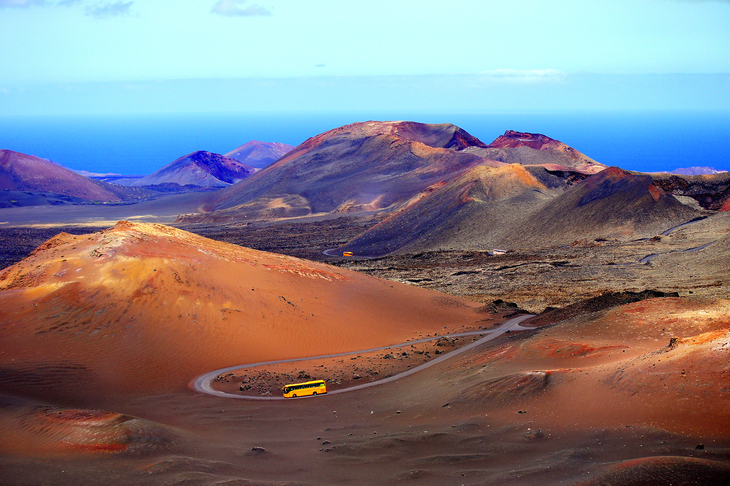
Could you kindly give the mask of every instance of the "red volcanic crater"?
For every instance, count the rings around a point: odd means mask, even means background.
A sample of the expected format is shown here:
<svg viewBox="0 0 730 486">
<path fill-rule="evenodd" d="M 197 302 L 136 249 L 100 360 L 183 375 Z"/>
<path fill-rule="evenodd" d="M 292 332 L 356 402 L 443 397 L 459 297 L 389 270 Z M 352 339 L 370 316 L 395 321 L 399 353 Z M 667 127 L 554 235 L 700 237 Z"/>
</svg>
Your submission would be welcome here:
<svg viewBox="0 0 730 486">
<path fill-rule="evenodd" d="M 572 170 L 587 174 L 594 174 L 604 170 L 606 166 L 588 157 L 577 150 L 559 141 L 541 134 L 508 130 L 501 136 L 488 145 L 486 149 L 474 152 L 485 157 L 507 163 L 519 163 L 523 165 L 538 165 L 554 170 Z"/>
</svg>

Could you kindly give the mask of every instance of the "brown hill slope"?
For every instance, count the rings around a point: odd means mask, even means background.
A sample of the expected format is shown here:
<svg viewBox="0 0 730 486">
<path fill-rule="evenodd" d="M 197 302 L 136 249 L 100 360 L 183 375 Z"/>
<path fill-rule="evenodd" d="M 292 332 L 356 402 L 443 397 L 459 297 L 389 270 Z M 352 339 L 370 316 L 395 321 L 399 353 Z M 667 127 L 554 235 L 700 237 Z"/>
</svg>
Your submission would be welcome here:
<svg viewBox="0 0 730 486">
<path fill-rule="evenodd" d="M 563 245 L 582 239 L 607 238 L 644 238 L 654 236 L 676 225 L 689 221 L 703 213 L 681 203 L 655 185 L 651 176 L 633 174 L 618 168 L 612 167 L 588 178 L 547 203 L 505 234 L 504 245 L 510 244 L 519 247 L 539 246 L 544 247 Z"/>
<path fill-rule="evenodd" d="M 416 252 L 447 249 L 480 250 L 503 247 L 508 249 L 565 245 L 581 239 L 608 238 L 635 238 L 650 237 L 696 217 L 703 213 L 681 203 L 654 184 L 651 175 L 635 175 L 617 168 L 610 168 L 572 186 L 563 172 L 553 173 L 541 167 L 526 167 L 515 164 L 498 168 L 480 166 L 438 189 L 431 194 L 351 240 L 337 251 L 352 251 L 355 255 L 368 256 L 382 255 L 394 252 Z"/>
<path fill-rule="evenodd" d="M 565 181 L 557 176 L 552 176 L 542 168 L 531 168 L 543 180 L 539 180 L 529 171 L 518 163 L 498 168 L 478 166 L 352 240 L 338 251 L 351 251 L 357 255 L 382 255 L 396 251 L 407 252 L 453 248 L 468 249 L 490 248 L 500 242 L 505 231 L 547 200 L 562 192 L 566 186 Z"/>
<path fill-rule="evenodd" d="M 34 191 L 58 194 L 77 198 L 84 201 L 115 202 L 126 200 L 134 200 L 142 198 L 143 194 L 138 190 L 128 188 L 90 179 L 62 167 L 40 158 L 8 150 L 0 150 L 0 189 L 12 191 Z"/>
<path fill-rule="evenodd" d="M 179 158 L 159 170 L 136 181 L 131 185 L 138 186 L 146 186 L 159 184 L 172 183 L 182 185 L 190 185 L 210 187 L 225 187 L 248 177 L 255 172 L 254 168 L 239 161 L 222 155 L 204 151 L 198 151 Z"/>
<path fill-rule="evenodd" d="M 429 125 L 411 122 L 363 122 L 337 128 L 309 139 L 268 168 L 220 193 L 207 209 L 212 210 L 225 210 L 231 215 L 246 213 L 264 214 L 279 207 L 278 216 L 293 216 L 328 212 L 374 210 L 393 207 L 404 203 L 433 184 L 452 179 L 474 166 L 486 163 L 482 157 L 464 152 L 466 147 L 486 147 L 483 143 L 459 128 L 449 124 Z"/>
<path fill-rule="evenodd" d="M 210 370 L 238 364 L 358 350 L 406 341 L 418 335 L 475 324 L 484 318 L 474 311 L 479 305 L 434 292 L 381 280 L 329 266 L 217 242 L 165 226 L 121 222 L 107 231 L 81 236 L 62 234 L 48 241 L 26 259 L 0 273 L 0 392 L 54 399 L 78 400 L 82 398 L 94 400 L 132 393 L 184 389 L 192 378 Z"/>
<path fill-rule="evenodd" d="M 286 144 L 255 141 L 251 141 L 225 154 L 225 156 L 256 168 L 264 168 L 280 158 L 287 153 L 294 149 L 294 146 Z"/>
</svg>

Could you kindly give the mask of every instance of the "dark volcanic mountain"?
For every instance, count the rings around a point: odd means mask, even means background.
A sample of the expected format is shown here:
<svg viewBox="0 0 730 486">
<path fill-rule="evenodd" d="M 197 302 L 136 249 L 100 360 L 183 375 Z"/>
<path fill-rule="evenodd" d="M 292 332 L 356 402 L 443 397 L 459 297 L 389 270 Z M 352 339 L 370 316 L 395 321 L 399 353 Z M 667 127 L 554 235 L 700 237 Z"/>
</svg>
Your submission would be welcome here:
<svg viewBox="0 0 730 486">
<path fill-rule="evenodd" d="M 279 143 L 271 143 L 256 141 L 251 141 L 224 155 L 256 168 L 265 168 L 296 147 L 287 144 Z"/>
<path fill-rule="evenodd" d="M 0 150 L 0 189 L 10 191 L 30 191 L 56 194 L 88 202 L 116 202 L 141 199 L 144 195 L 137 189 L 114 185 L 99 181 L 92 180 L 46 160 L 37 157 L 8 150 Z"/>
<path fill-rule="evenodd" d="M 547 247 L 568 244 L 581 239 L 606 238 L 646 238 L 655 236 L 672 227 L 688 221 L 700 215 L 700 211 L 682 203 L 656 185 L 652 177 L 644 174 L 635 174 L 615 167 L 611 167 L 570 188 L 561 195 L 551 200 L 519 224 L 511 228 L 505 236 L 504 245 L 512 242 L 516 246 L 530 246 L 539 245 Z"/>
<path fill-rule="evenodd" d="M 564 191 L 567 186 L 565 181 L 540 167 L 525 168 L 517 163 L 497 168 L 486 166 L 476 167 L 360 235 L 339 250 L 352 252 L 357 255 L 383 255 L 394 251 L 405 252 L 416 252 L 449 248 L 470 249 L 476 250 L 497 246 L 506 230 L 530 212 Z"/>
<path fill-rule="evenodd" d="M 141 179 L 134 181 L 132 185 L 137 186 L 148 186 L 169 183 L 178 184 L 182 186 L 188 185 L 210 187 L 225 187 L 246 178 L 255 172 L 254 168 L 239 161 L 222 155 L 204 151 L 198 151 L 179 158 L 161 169 Z"/>
<path fill-rule="evenodd" d="M 701 212 L 680 202 L 655 184 L 651 176 L 633 174 L 617 168 L 607 169 L 572 186 L 568 180 L 541 167 L 525 167 L 515 164 L 499 168 L 477 167 L 358 236 L 339 249 L 363 256 L 383 255 L 393 252 L 416 252 L 447 249 L 480 250 L 497 247 L 509 249 L 566 245 L 582 239 L 650 237 L 699 216 Z"/>
<path fill-rule="evenodd" d="M 486 148 L 485 144 L 452 124 L 430 125 L 411 122 L 361 122 L 335 129 L 309 139 L 263 171 L 219 193 L 207 209 L 219 210 L 218 217 L 228 215 L 232 217 L 243 214 L 276 217 L 297 216 L 319 213 L 378 210 L 402 206 L 432 185 L 449 181 L 475 166 L 489 163 L 483 157 L 465 152 L 467 148 Z"/>
</svg>

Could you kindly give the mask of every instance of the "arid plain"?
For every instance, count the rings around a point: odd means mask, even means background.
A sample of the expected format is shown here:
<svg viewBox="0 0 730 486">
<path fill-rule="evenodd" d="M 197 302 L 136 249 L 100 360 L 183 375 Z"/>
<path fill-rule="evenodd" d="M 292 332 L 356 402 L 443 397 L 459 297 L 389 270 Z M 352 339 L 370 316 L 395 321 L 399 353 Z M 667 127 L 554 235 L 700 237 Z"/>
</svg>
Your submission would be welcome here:
<svg viewBox="0 0 730 486">
<path fill-rule="evenodd" d="M 310 139 L 267 168 L 219 191 L 157 196 L 132 204 L 67 204 L 0 208 L 3 267 L 0 274 L 0 478 L 3 484 L 549 484 L 726 484 L 730 479 L 730 336 L 728 177 L 648 175 L 609 168 L 546 136 L 511 132 L 487 145 L 452 125 L 372 122 L 342 127 Z M 280 400 L 282 383 L 324 378 L 334 393 L 310 398 Z M 228 398 L 201 393 L 192 386 L 199 375 L 228 368 L 211 386 L 235 396 Z M 434 364 L 402 378 L 377 382 L 429 363 Z M 507 330 L 509 319 L 526 314 L 536 315 Z"/>
</svg>

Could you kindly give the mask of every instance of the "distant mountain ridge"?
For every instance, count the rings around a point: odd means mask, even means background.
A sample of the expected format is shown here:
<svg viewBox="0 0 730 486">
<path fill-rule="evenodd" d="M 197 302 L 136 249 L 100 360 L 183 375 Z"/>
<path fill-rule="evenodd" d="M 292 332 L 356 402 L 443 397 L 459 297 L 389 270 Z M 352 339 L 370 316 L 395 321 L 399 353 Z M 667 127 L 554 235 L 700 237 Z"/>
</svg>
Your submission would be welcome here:
<svg viewBox="0 0 730 486">
<path fill-rule="evenodd" d="M 0 189 L 11 191 L 33 191 L 63 195 L 88 202 L 111 202 L 132 201 L 142 199 L 147 195 L 138 189 L 120 186 L 90 179 L 49 161 L 38 157 L 8 150 L 0 150 Z"/>
<path fill-rule="evenodd" d="M 131 186 L 150 186 L 164 184 L 177 184 L 181 186 L 225 187 L 244 179 L 256 172 L 254 168 L 229 157 L 205 151 L 197 151 L 179 158 L 155 172 L 140 179 L 132 181 Z"/>
<path fill-rule="evenodd" d="M 706 175 L 719 174 L 727 171 L 722 171 L 715 169 L 711 167 L 704 166 L 702 167 L 697 167 L 679 168 L 669 172 L 670 174 L 681 175 Z"/>
<path fill-rule="evenodd" d="M 466 152 L 469 147 L 483 148 L 487 146 L 460 128 L 450 124 L 430 125 L 412 122 L 370 122 L 357 123 L 333 129 L 311 138 L 256 175 L 218 193 L 206 209 L 218 212 L 217 216 L 235 217 L 244 213 L 266 217 L 285 217 L 334 212 L 371 211 L 397 206 L 405 203 L 433 184 L 450 179 L 477 165 L 485 163 L 484 157 Z"/>
<path fill-rule="evenodd" d="M 292 150 L 294 146 L 282 143 L 272 142 L 262 142 L 253 140 L 225 154 L 226 157 L 232 158 L 247 165 L 257 168 L 264 168 L 280 158 Z"/>
</svg>

